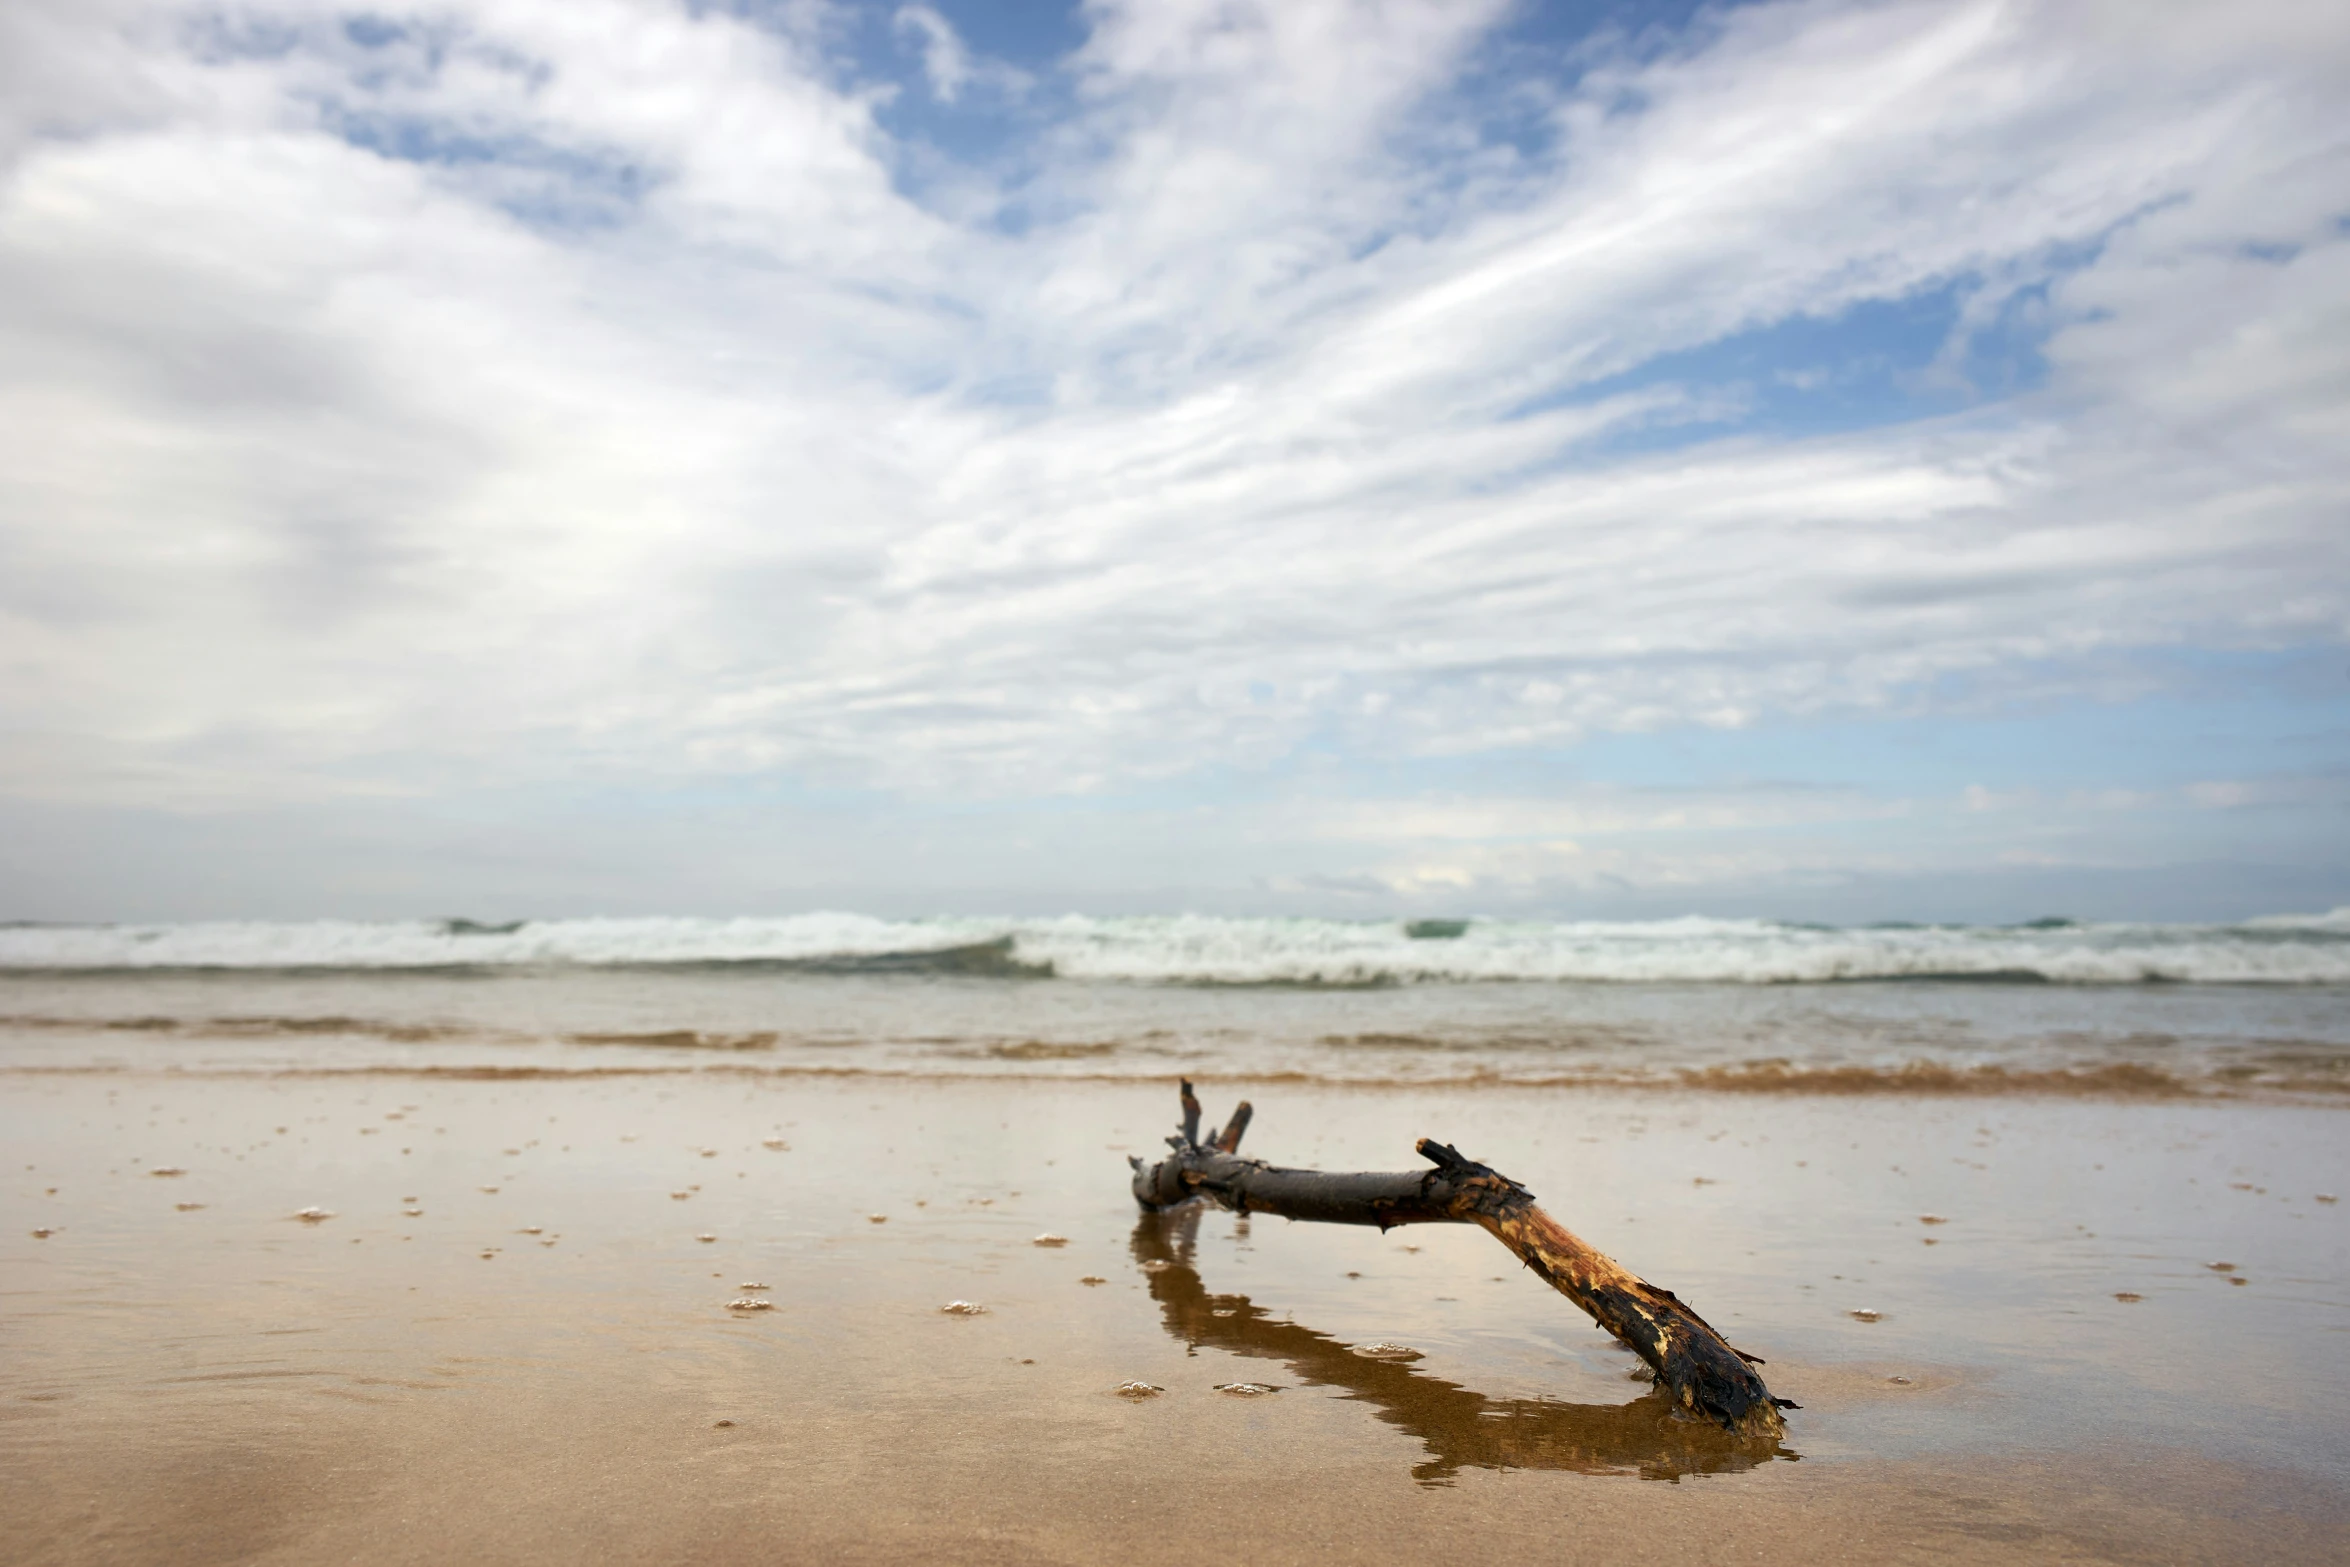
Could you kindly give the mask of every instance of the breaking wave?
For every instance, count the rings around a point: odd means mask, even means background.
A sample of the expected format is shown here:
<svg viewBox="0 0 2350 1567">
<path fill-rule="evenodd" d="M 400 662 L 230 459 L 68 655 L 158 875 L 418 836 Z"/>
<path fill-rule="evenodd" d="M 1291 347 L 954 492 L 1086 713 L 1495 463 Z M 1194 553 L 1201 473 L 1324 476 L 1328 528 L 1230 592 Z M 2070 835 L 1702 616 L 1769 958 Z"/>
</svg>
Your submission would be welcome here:
<svg viewBox="0 0 2350 1567">
<path fill-rule="evenodd" d="M 745 919 L 662 918 L 477 921 L 23 925 L 0 927 L 0 971 L 381 971 L 540 967 L 735 967 L 832 974 L 1075 979 L 1173 985 L 1367 987 L 1496 981 L 1722 984 L 1797 984 L 1900 980 L 2093 985 L 2172 983 L 2275 985 L 2350 985 L 2350 907 L 2326 913 L 2207 925 L 2038 921 L 2012 926 L 1814 926 L 1769 921 L 1698 918 L 1628 922 L 1552 922 L 1442 919 L 1374 922 L 1208 917 L 888 920 L 839 912 Z"/>
</svg>

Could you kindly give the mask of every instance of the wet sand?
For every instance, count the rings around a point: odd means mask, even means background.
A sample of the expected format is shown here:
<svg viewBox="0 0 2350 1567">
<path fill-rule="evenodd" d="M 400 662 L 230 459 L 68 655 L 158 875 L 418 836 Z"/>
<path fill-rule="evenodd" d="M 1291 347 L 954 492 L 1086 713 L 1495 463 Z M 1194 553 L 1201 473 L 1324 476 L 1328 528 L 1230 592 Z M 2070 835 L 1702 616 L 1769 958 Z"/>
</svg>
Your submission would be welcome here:
<svg viewBox="0 0 2350 1567">
<path fill-rule="evenodd" d="M 1433 1134 L 1525 1181 L 1563 1221 L 1702 1310 L 1802 1408 L 1782 1446 L 1756 1450 L 1671 1418 L 1630 1374 L 1635 1361 L 1473 1229 L 1343 1230 L 1213 1214 L 1137 1222 L 1124 1156 L 1153 1156 L 1175 1115 L 1171 1084 L 684 1075 L 495 1080 L 124 1071 L 0 1075 L 0 1135 L 10 1152 L 0 1253 L 0 1443 L 9 1561 L 1177 1561 L 1212 1553 L 1259 1560 L 2172 1561 L 2339 1558 L 2350 1550 L 2350 1264 L 2340 1110 L 2300 1105 L 1208 1084 L 1211 1118 L 1243 1091 L 1259 1106 L 1246 1151 L 1287 1164 L 1407 1168 L 1412 1138 Z"/>
</svg>

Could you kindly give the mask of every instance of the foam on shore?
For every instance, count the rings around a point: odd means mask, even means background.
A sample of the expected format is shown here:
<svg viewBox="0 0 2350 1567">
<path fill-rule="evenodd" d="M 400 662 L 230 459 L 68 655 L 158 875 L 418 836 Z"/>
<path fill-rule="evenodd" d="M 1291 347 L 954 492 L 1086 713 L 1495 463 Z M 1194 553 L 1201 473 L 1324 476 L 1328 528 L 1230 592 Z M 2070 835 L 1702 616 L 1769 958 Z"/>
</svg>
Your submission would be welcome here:
<svg viewBox="0 0 2350 1567">
<path fill-rule="evenodd" d="M 0 927 L 0 969 L 68 971 L 145 970 L 419 970 L 537 966 L 755 966 L 874 975 L 967 975 L 1201 985 L 1365 986 L 1506 981 L 1741 984 L 1796 984 L 1925 979 L 2084 985 L 2171 983 L 2275 985 L 2350 985 L 2350 911 L 2269 917 L 2232 924 L 2083 923 L 2050 919 L 2013 926 L 1956 925 L 1829 927 L 1770 921 L 1699 918 L 1630 922 L 1362 921 L 1200 917 L 888 920 L 842 912 L 739 919 L 664 918 L 533 920 L 491 925 L 468 920 Z"/>
</svg>

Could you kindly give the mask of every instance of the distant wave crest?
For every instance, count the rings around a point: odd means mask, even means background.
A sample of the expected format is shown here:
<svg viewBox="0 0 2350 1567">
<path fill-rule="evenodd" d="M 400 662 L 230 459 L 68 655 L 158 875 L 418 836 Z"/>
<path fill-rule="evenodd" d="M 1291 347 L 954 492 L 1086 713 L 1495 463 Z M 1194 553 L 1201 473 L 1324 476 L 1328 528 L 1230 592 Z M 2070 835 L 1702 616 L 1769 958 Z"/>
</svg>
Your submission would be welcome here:
<svg viewBox="0 0 2350 1567">
<path fill-rule="evenodd" d="M 1758 920 L 1691 918 L 1639 922 L 1454 920 L 1364 922 L 1196 917 L 889 920 L 841 912 L 744 919 L 659 918 L 476 922 L 252 922 L 0 928 L 0 969 L 63 971 L 146 970 L 382 970 L 541 966 L 758 966 L 823 973 L 1073 979 L 1187 985 L 1368 986 L 1495 981 L 1775 984 L 1908 980 L 2062 983 L 2350 984 L 2350 907 L 2316 915 L 2267 917 L 2225 925 L 2033 922 L 2028 925 L 1819 927 Z"/>
</svg>

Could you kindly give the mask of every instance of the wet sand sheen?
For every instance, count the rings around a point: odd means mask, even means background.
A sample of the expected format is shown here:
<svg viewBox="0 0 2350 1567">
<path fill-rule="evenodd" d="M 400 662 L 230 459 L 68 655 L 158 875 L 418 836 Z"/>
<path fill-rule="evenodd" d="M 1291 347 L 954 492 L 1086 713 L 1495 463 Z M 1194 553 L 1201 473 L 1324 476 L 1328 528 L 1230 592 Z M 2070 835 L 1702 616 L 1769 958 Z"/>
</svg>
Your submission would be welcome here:
<svg viewBox="0 0 2350 1567">
<path fill-rule="evenodd" d="M 1634 1560 L 2185 1559 L 2339 1554 L 2347 1529 L 2339 1357 L 2292 1358 L 2340 1331 L 2347 1288 L 2335 1111 L 2275 1106 L 1260 1088 L 1254 1152 L 1285 1163 L 1403 1168 L 1413 1135 L 1447 1138 L 1528 1182 L 1564 1220 L 1702 1309 L 1804 1406 L 1781 1449 L 1753 1451 L 1672 1419 L 1625 1376 L 1633 1361 L 1472 1230 L 1348 1231 L 1213 1214 L 1139 1225 L 1124 1192 L 1124 1153 L 1154 1150 L 1173 1096 L 1155 1085 L 640 1078 L 530 1082 L 154 1077 L 10 1077 L 0 1096 L 11 1151 L 0 1433 L 13 1559 L 35 1561 L 725 1559 L 1174 1561 L 1228 1537 L 1258 1560 L 1559 1559 L 1567 1542 Z"/>
</svg>

